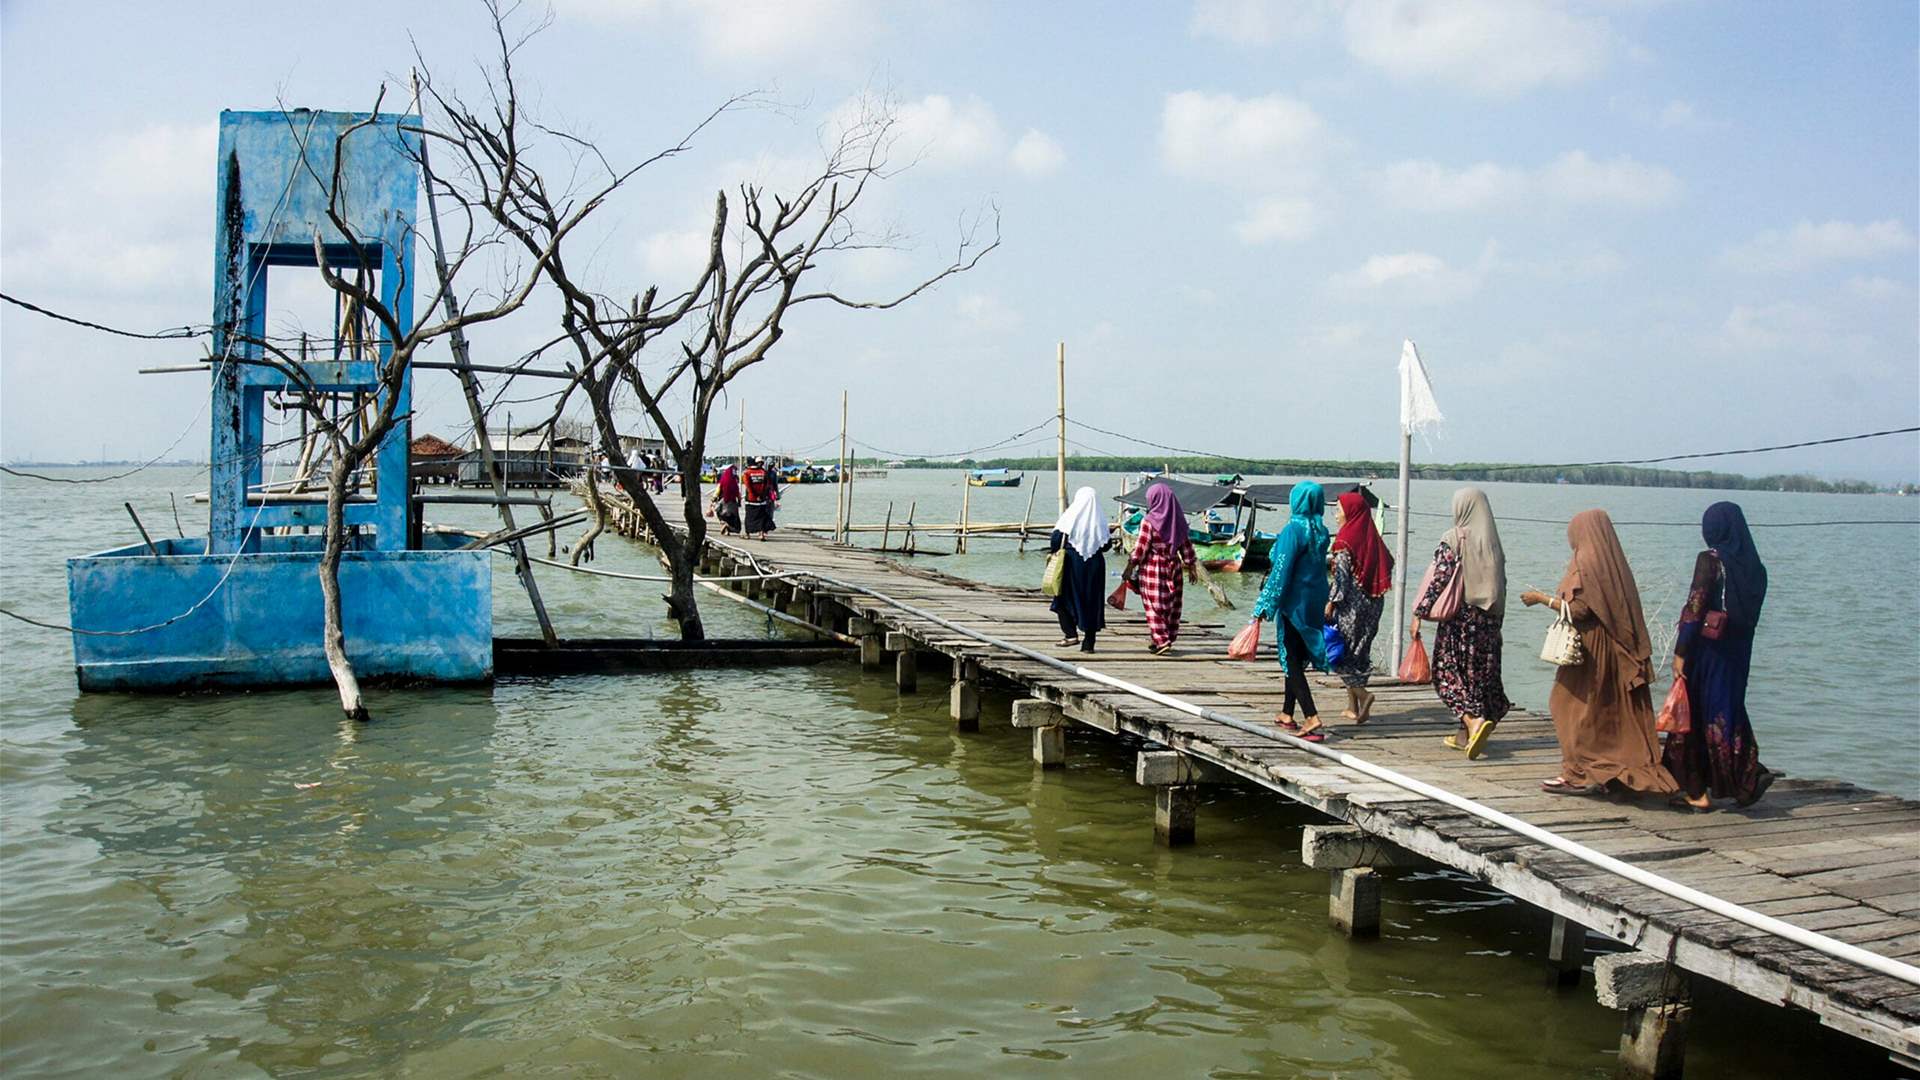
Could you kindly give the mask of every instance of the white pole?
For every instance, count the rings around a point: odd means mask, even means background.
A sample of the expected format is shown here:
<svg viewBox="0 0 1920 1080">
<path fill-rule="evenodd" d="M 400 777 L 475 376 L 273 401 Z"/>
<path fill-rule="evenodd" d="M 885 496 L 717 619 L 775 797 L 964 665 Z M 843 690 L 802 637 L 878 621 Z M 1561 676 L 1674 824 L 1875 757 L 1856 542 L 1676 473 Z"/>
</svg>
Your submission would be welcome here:
<svg viewBox="0 0 1920 1080">
<path fill-rule="evenodd" d="M 842 401 L 842 424 L 840 439 L 836 500 L 837 511 L 835 533 L 837 542 L 846 543 L 848 539 L 847 526 L 849 522 L 850 503 L 848 485 L 847 437 L 848 391 L 843 388 Z"/>
<path fill-rule="evenodd" d="M 1407 567 L 1409 553 L 1410 463 L 1412 436 L 1403 426 L 1400 451 L 1397 503 L 1398 534 L 1396 543 L 1394 625 L 1393 645 L 1391 658 L 1393 671 L 1397 672 L 1401 662 L 1408 624 L 1407 612 L 1409 607 L 1406 591 Z"/>
<path fill-rule="evenodd" d="M 1065 400 L 1065 353 L 1064 342 L 1059 342 L 1057 349 L 1058 394 L 1057 398 L 1058 444 L 1057 466 L 1059 513 L 1064 514 L 1068 504 L 1066 470 L 1066 423 Z"/>
</svg>

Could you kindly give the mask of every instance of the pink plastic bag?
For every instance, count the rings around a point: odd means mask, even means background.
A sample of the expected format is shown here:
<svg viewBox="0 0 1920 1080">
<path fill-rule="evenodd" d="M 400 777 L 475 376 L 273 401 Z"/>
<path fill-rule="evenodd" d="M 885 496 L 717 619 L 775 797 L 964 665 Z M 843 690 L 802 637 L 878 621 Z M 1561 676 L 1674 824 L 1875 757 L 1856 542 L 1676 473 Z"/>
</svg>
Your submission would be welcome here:
<svg viewBox="0 0 1920 1080">
<path fill-rule="evenodd" d="M 1403 683 L 1418 684 L 1430 683 L 1432 676 L 1428 655 L 1420 635 L 1415 635 L 1412 639 L 1410 646 L 1397 672 L 1397 676 Z"/>
<path fill-rule="evenodd" d="M 1242 660 L 1253 660 L 1256 655 L 1261 634 L 1262 620 L 1257 618 L 1232 638 L 1227 654 L 1229 659 Z"/>
<path fill-rule="evenodd" d="M 1691 724 L 1690 702 L 1684 678 L 1676 678 L 1668 693 L 1656 721 L 1656 731 L 1677 735 L 1690 732 Z"/>
</svg>

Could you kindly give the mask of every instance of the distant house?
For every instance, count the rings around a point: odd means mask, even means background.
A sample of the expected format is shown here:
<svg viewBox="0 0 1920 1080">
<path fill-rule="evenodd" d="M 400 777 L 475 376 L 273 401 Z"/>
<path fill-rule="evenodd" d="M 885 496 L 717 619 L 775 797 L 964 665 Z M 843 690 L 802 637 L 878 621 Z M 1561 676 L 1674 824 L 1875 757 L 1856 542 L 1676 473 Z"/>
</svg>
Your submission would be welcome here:
<svg viewBox="0 0 1920 1080">
<path fill-rule="evenodd" d="M 432 434 L 423 434 L 410 442 L 410 469 L 414 480 L 426 484 L 451 484 L 459 481 L 460 461 L 466 451 Z"/>
<path fill-rule="evenodd" d="M 666 455 L 667 449 L 665 441 L 661 439 L 634 435 L 619 435 L 621 450 L 630 463 L 644 454 Z"/>
<path fill-rule="evenodd" d="M 586 450 L 579 440 L 561 440 L 556 444 L 547 430 L 536 432 L 489 432 L 488 439 L 495 459 L 509 487 L 562 487 L 581 472 L 587 457 Z M 459 482 L 462 486 L 488 486 L 490 482 L 477 443 L 474 448 L 465 452 L 460 459 Z"/>
</svg>

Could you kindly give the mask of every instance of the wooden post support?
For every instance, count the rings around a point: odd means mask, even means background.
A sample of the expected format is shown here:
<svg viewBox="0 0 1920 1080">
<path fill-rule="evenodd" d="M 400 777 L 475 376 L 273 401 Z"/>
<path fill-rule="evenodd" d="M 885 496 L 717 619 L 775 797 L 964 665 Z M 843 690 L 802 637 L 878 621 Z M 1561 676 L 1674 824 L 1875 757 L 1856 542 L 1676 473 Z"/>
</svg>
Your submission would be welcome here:
<svg viewBox="0 0 1920 1080">
<path fill-rule="evenodd" d="M 1428 861 L 1392 843 L 1352 826 L 1332 825 L 1308 825 L 1302 829 L 1302 861 L 1309 868 L 1333 871 L 1362 867 L 1427 866 Z"/>
<path fill-rule="evenodd" d="M 970 498 L 971 484 L 963 476 L 963 499 L 959 524 L 956 536 L 955 549 L 955 554 L 963 554 L 966 550 L 966 544 L 970 514 Z"/>
<path fill-rule="evenodd" d="M 1594 964 L 1596 992 L 1601 1005 L 1626 1011 L 1620 1047 L 1619 1075 L 1637 1080 L 1674 1080 L 1682 1075 L 1685 1031 L 1690 1012 L 1687 977 L 1662 957 L 1644 953 L 1618 953 L 1599 957 Z"/>
<path fill-rule="evenodd" d="M 1380 929 L 1381 876 L 1369 866 L 1339 870 L 1333 874 L 1329 913 L 1331 922 L 1350 937 L 1376 937 Z"/>
<path fill-rule="evenodd" d="M 913 638 L 908 634 L 890 631 L 885 634 L 885 647 L 887 651 L 895 654 L 897 689 L 904 694 L 917 691 L 917 654 Z"/>
<path fill-rule="evenodd" d="M 1155 789 L 1155 839 L 1170 846 L 1183 846 L 1194 842 L 1200 784 L 1217 782 L 1228 774 L 1207 762 L 1176 751 L 1142 751 L 1136 758 L 1136 782 Z"/>
<path fill-rule="evenodd" d="M 1552 919 L 1548 953 L 1550 986 L 1565 987 L 1577 985 L 1585 959 L 1586 949 L 1586 928 L 1556 913 Z"/>
<path fill-rule="evenodd" d="M 1013 703 L 1011 713 L 1012 725 L 1016 728 L 1026 728 L 1032 731 L 1034 761 L 1043 768 L 1059 768 L 1065 765 L 1065 715 L 1057 704 L 1037 699 L 1025 699 Z"/>
<path fill-rule="evenodd" d="M 953 680 L 950 692 L 950 712 L 960 732 L 978 732 L 980 707 L 979 694 L 980 673 L 978 661 L 956 656 L 953 661 Z"/>
<path fill-rule="evenodd" d="M 848 631 L 849 635 L 860 639 L 860 660 L 862 668 L 866 670 L 878 670 L 883 664 L 883 638 L 881 628 L 874 621 L 861 617 L 849 618 Z"/>
</svg>

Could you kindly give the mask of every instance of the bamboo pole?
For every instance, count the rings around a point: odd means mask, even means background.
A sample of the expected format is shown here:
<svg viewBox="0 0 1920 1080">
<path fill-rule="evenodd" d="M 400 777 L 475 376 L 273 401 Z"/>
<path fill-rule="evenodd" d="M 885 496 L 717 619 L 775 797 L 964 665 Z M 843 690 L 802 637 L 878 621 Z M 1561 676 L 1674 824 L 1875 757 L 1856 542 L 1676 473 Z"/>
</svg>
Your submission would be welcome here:
<svg viewBox="0 0 1920 1080">
<path fill-rule="evenodd" d="M 1037 492 L 1037 484 L 1029 486 L 1029 499 L 1026 510 L 1022 520 L 1019 545 L 1019 551 L 1023 553 L 1031 518 L 1031 514 L 1035 496 Z"/>
<path fill-rule="evenodd" d="M 910 504 L 909 512 L 905 526 L 905 535 L 903 539 L 903 551 L 910 554 L 914 552 L 914 517 L 917 506 L 917 500 L 912 500 Z"/>
<path fill-rule="evenodd" d="M 887 507 L 885 522 L 883 529 L 882 542 L 880 550 L 884 553 L 887 549 L 890 535 L 891 517 L 893 509 L 893 502 L 889 501 Z"/>
<path fill-rule="evenodd" d="M 1064 514 L 1068 504 L 1066 472 L 1066 422 L 1065 399 L 1065 348 L 1063 340 L 1057 347 L 1057 419 L 1058 433 L 1057 466 L 1059 513 Z"/>
<path fill-rule="evenodd" d="M 970 515 L 970 493 L 972 485 L 963 478 L 963 496 L 959 526 L 956 538 L 955 554 L 965 553 L 967 526 Z"/>
<path fill-rule="evenodd" d="M 837 542 L 845 543 L 847 538 L 846 526 L 849 522 L 849 499 L 847 447 L 848 392 L 843 388 L 842 399 L 842 422 L 840 434 L 836 500 L 837 518 L 835 537 Z"/>
</svg>

